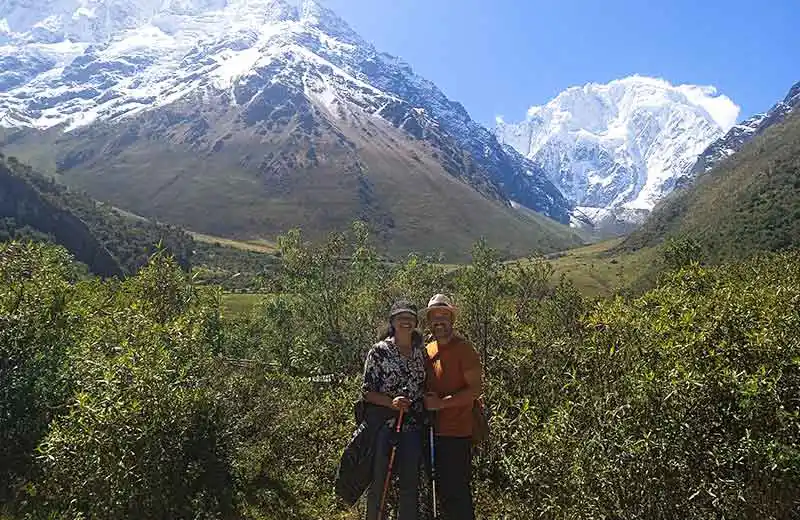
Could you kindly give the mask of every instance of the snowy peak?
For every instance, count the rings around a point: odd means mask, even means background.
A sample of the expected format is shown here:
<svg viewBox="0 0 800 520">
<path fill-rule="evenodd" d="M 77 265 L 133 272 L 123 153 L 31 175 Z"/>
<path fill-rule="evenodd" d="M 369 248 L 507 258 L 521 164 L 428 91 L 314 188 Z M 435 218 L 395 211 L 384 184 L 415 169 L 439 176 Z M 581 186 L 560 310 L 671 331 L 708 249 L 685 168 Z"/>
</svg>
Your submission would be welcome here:
<svg viewBox="0 0 800 520">
<path fill-rule="evenodd" d="M 510 145 L 541 167 L 572 203 L 591 212 L 591 208 L 611 210 L 615 209 L 648 210 L 673 188 L 677 179 L 683 176 L 706 146 L 722 135 L 735 123 L 739 109 L 730 99 L 708 86 L 673 85 L 663 79 L 634 76 L 602 84 L 593 83 L 567 89 L 545 105 L 531 107 L 522 123 L 508 124 L 499 117 L 496 132 L 502 142 Z"/>
<path fill-rule="evenodd" d="M 783 122 L 788 115 L 800 107 L 800 82 L 797 82 L 790 90 L 784 99 L 776 104 L 765 113 L 757 114 L 734 126 L 723 136 L 712 143 L 701 153 L 691 171 L 694 176 L 709 170 L 728 157 L 739 151 L 744 145 L 774 125 Z"/>
<path fill-rule="evenodd" d="M 305 82 L 306 76 L 292 67 L 299 60 L 310 60 L 318 65 L 325 60 L 317 54 L 319 47 L 338 54 L 345 47 L 363 44 L 345 22 L 314 0 L 291 2 L 284 0 L 92 0 L 54 1 L 34 9 L 19 0 L 8 1 L 2 5 L 3 20 L 12 20 L 8 34 L 14 42 L 0 48 L 0 109 L 4 109 L 3 122 L 46 128 L 67 122 L 70 128 L 171 103 L 197 88 L 231 88 L 237 82 L 278 61 L 287 65 L 281 75 L 295 84 Z M 46 36 L 36 31 L 44 25 L 50 28 Z M 337 77 L 349 76 L 341 71 L 332 71 Z M 357 84 L 358 79 L 347 77 L 348 83 Z M 92 23 L 79 25 L 84 18 Z"/>
<path fill-rule="evenodd" d="M 316 0 L 289 1 L 285 0 L 47 0 L 32 2 L 21 0 L 4 0 L 0 5 L 0 39 L 33 43 L 50 44 L 69 40 L 81 42 L 102 43 L 126 30 L 133 30 L 152 25 L 165 29 L 185 25 L 190 17 L 202 17 L 204 27 L 222 29 L 230 26 L 231 22 L 257 24 L 293 21 L 322 30 L 331 36 L 347 43 L 362 43 L 360 37 L 336 14 Z"/>
<path fill-rule="evenodd" d="M 528 112 L 528 119 L 533 119 L 542 114 L 559 110 L 569 115 L 562 118 L 566 127 L 571 130 L 605 131 L 612 122 L 629 119 L 632 113 L 644 107 L 658 107 L 670 104 L 690 107 L 700 115 L 712 120 L 721 128 L 731 128 L 738 114 L 738 107 L 725 96 L 718 96 L 715 87 L 703 87 L 692 85 L 682 85 L 674 86 L 662 79 L 639 76 L 632 76 L 604 84 L 590 83 L 581 87 L 570 87 L 546 105 L 531 107 Z"/>
<path fill-rule="evenodd" d="M 563 222 L 568 222 L 570 205 L 533 162 L 501 144 L 492 132 L 472 120 L 462 105 L 447 98 L 433 83 L 419 76 L 402 60 L 379 52 L 318 0 L 42 0 L 0 0 L 0 50 L 0 124 L 7 127 L 60 128 L 67 132 L 80 132 L 99 122 L 125 124 L 125 120 L 192 100 L 201 100 L 212 113 L 215 109 L 241 111 L 248 126 L 274 123 L 264 133 L 274 132 L 303 106 L 310 117 L 341 128 L 356 125 L 361 132 L 367 121 L 382 119 L 413 138 L 425 140 L 438 151 L 433 159 L 442 163 L 448 173 L 474 186 L 478 191 L 511 207 L 510 200 Z M 277 102 L 286 101 L 288 108 L 270 116 Z"/>
<path fill-rule="evenodd" d="M 348 24 L 331 10 L 325 7 L 318 0 L 302 0 L 300 4 L 300 21 L 304 24 L 319 29 L 329 35 L 343 42 L 353 44 L 365 44 L 359 35 L 352 30 Z"/>
<path fill-rule="evenodd" d="M 103 42 L 117 31 L 138 27 L 148 22 L 161 11 L 163 2 L 159 0 L 141 0 L 137 1 L 113 0 L 48 0 L 33 2 L 18 0 L 10 0 L 0 5 L 0 17 L 8 28 L 8 35 L 15 40 L 33 43 L 51 44 L 69 40 L 87 42 Z"/>
</svg>

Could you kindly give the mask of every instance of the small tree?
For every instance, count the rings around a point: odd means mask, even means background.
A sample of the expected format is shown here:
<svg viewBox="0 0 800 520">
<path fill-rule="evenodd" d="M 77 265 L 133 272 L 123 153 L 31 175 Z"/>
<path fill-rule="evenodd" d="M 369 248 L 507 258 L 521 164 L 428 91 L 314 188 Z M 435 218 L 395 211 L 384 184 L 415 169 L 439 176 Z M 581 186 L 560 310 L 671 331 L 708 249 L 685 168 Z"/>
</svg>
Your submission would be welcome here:
<svg viewBox="0 0 800 520">
<path fill-rule="evenodd" d="M 506 280 L 504 275 L 506 268 L 501 262 L 498 253 L 487 245 L 485 239 L 481 239 L 474 246 L 472 252 L 472 262 L 457 274 L 456 279 L 459 313 L 459 328 L 478 348 L 484 361 L 484 368 L 487 376 L 490 370 L 491 358 L 497 349 L 501 348 L 507 340 L 506 329 L 507 316 L 502 307 L 503 299 L 507 292 Z"/>
<path fill-rule="evenodd" d="M 299 230 L 294 230 L 280 237 L 278 243 L 283 261 L 279 285 L 282 291 L 292 298 L 295 320 L 293 329 L 285 332 L 293 335 L 295 346 L 315 357 L 317 370 L 336 373 L 357 371 L 360 366 L 361 353 L 374 334 L 374 320 L 381 302 L 381 291 L 383 276 L 378 256 L 370 241 L 366 224 L 355 222 L 349 236 L 343 233 L 332 233 L 324 244 L 315 247 L 303 241 Z"/>
<path fill-rule="evenodd" d="M 415 254 L 411 254 L 406 261 L 394 267 L 389 273 L 385 287 L 385 302 L 387 306 L 397 298 L 406 298 L 418 305 L 420 309 L 424 308 L 427 302 L 436 293 L 452 293 L 454 288 L 449 278 L 447 269 L 441 264 Z"/>
</svg>

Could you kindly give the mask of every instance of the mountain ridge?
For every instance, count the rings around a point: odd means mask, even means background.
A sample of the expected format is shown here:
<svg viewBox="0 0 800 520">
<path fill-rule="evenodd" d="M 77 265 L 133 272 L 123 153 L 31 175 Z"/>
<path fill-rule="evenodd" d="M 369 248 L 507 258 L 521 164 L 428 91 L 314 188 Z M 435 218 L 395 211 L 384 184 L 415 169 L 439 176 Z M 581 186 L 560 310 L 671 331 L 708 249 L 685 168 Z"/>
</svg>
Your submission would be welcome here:
<svg viewBox="0 0 800 520">
<path fill-rule="evenodd" d="M 459 234 L 489 234 L 507 245 L 519 241 L 518 252 L 536 243 L 556 243 L 555 236 L 536 237 L 551 225 L 533 225 L 527 238 L 523 224 L 531 219 L 514 209 L 516 203 L 567 224 L 571 205 L 532 162 L 501 145 L 490 131 L 474 122 L 461 105 L 448 99 L 434 84 L 416 75 L 404 61 L 376 51 L 330 10 L 311 0 L 293 4 L 281 0 L 180 3 L 181 13 L 161 12 L 142 26 L 121 17 L 122 23 L 133 24 L 107 42 L 71 48 L 79 54 L 41 73 L 36 67 L 52 65 L 54 44 L 26 44 L 24 56 L 13 58 L 28 64 L 0 94 L 0 123 L 19 129 L 5 144 L 13 153 L 31 161 L 52 164 L 66 182 L 79 178 L 79 186 L 101 199 L 110 195 L 105 188 L 92 188 L 111 169 L 137 173 L 131 162 L 116 163 L 144 134 L 158 153 L 148 157 L 169 169 L 167 154 L 183 157 L 201 151 L 209 158 L 239 146 L 242 155 L 219 158 L 218 167 L 232 176 L 186 180 L 193 174 L 175 171 L 171 178 L 184 190 L 207 191 L 199 185 L 218 182 L 221 193 L 245 173 L 257 177 L 241 185 L 254 199 L 259 191 L 270 195 L 253 216 L 239 215 L 237 225 L 251 218 L 252 224 L 239 227 L 242 233 L 276 233 L 295 225 L 326 227 L 321 217 L 291 219 L 279 206 L 304 201 L 310 211 L 323 210 L 330 196 L 306 196 L 313 186 L 336 185 L 330 175 L 354 176 L 342 186 L 351 197 L 330 212 L 353 218 L 368 214 L 390 243 L 398 238 L 386 210 L 389 193 L 375 188 L 378 177 L 407 175 L 405 152 L 429 174 L 442 171 L 480 194 L 492 204 L 478 203 L 495 223 L 494 228 L 473 218 L 474 233 L 464 227 L 462 218 L 453 218 L 443 228 L 457 224 Z M 129 209 L 147 215 L 148 197 L 127 181 L 128 195 L 142 201 Z M 49 154 L 29 149 L 35 139 L 57 144 Z M 388 162 L 371 151 L 379 141 L 386 152 L 400 154 Z M 306 169 L 317 171 L 311 184 L 299 182 Z M 108 147 L 86 142 L 89 134 L 109 142 Z M 435 204 L 426 204 L 424 216 L 436 220 Z M 206 217 L 201 219 L 209 233 L 221 234 Z M 212 17 L 197 14 L 210 6 L 219 8 Z M 433 184 L 452 187 L 448 179 L 436 179 Z M 478 200 L 464 192 L 464 206 Z M 208 192 L 206 198 L 192 201 L 217 204 Z M 105 2 L 110 10 L 128 2 Z M 146 37 L 159 44 L 154 47 L 140 43 Z M 125 207 L 125 199 L 110 198 L 112 203 Z M 36 51 L 47 48 L 51 62 Z M 512 227 L 513 241 L 502 237 Z M 105 34 L 96 25 L 89 34 Z M 145 116 L 149 112 L 160 112 L 163 116 Z"/>
<path fill-rule="evenodd" d="M 709 145 L 698 158 L 691 171 L 692 177 L 708 171 L 725 159 L 742 149 L 744 145 L 763 133 L 770 127 L 783 121 L 800 105 L 800 81 L 798 81 L 790 89 L 784 99 L 776 103 L 766 112 L 756 114 L 735 125 L 723 136 Z"/>
<path fill-rule="evenodd" d="M 95 201 L 83 194 L 65 188 L 12 157 L 0 155 L 0 235 L 4 238 L 44 240 L 62 245 L 78 260 L 86 264 L 90 271 L 100 276 L 124 276 L 134 273 L 147 262 L 149 255 L 156 250 L 156 244 L 160 243 L 185 268 L 189 268 L 192 252 L 192 238 L 181 230 L 159 223 L 123 216 L 117 211 Z"/>
<path fill-rule="evenodd" d="M 618 246 L 618 250 L 635 250 L 658 245 L 671 238 L 696 243 L 706 258 L 715 262 L 741 258 L 759 251 L 775 251 L 800 246 L 800 112 L 794 110 L 781 122 L 771 125 L 758 135 L 744 143 L 738 151 L 698 175 L 691 183 L 677 189 L 660 203 L 649 217 L 642 228 L 632 233 Z"/>
</svg>

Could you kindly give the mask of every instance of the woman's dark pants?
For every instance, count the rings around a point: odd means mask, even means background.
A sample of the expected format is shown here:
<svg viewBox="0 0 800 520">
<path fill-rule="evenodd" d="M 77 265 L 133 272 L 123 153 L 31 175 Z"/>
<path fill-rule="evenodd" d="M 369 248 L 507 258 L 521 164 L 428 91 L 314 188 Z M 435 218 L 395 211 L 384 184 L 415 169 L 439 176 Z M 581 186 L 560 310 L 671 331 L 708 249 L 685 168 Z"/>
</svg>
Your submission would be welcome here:
<svg viewBox="0 0 800 520">
<path fill-rule="evenodd" d="M 367 502 L 367 520 L 377 520 L 391 451 L 390 438 L 396 435 L 398 440 L 392 471 L 392 475 L 397 475 L 399 480 L 398 487 L 399 502 L 398 507 L 398 520 L 417 520 L 419 467 L 422 448 L 422 433 L 418 431 L 405 431 L 397 434 L 385 426 L 378 434 L 374 461 L 373 480 L 368 491 Z"/>
</svg>

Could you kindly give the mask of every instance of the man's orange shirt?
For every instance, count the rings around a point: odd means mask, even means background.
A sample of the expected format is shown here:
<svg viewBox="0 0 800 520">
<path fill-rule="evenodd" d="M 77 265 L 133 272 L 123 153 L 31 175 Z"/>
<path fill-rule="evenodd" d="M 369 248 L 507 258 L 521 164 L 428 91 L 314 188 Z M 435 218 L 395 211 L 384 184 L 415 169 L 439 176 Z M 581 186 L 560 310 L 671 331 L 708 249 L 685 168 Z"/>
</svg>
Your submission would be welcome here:
<svg viewBox="0 0 800 520">
<path fill-rule="evenodd" d="M 467 387 L 464 372 L 480 367 L 480 357 L 474 347 L 467 340 L 455 335 L 446 345 L 439 346 L 436 341 L 430 343 L 426 346 L 428 362 L 428 370 L 427 385 L 428 391 L 436 393 L 440 397 L 454 394 Z M 437 412 L 438 416 L 437 431 L 438 435 L 457 437 L 470 437 L 472 433 L 472 403 L 466 406 L 442 409 Z"/>
</svg>

